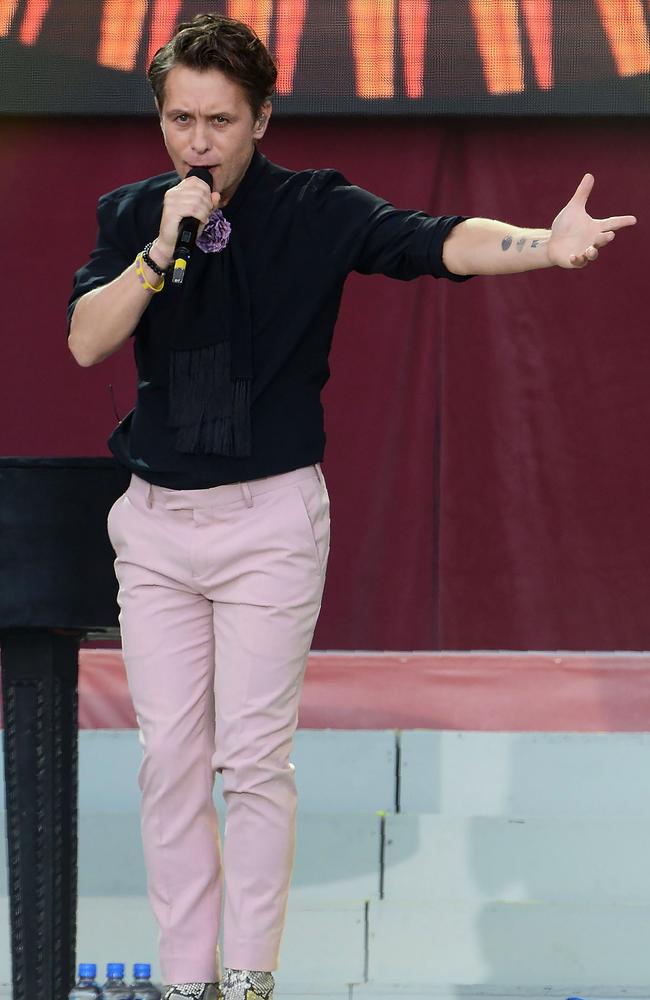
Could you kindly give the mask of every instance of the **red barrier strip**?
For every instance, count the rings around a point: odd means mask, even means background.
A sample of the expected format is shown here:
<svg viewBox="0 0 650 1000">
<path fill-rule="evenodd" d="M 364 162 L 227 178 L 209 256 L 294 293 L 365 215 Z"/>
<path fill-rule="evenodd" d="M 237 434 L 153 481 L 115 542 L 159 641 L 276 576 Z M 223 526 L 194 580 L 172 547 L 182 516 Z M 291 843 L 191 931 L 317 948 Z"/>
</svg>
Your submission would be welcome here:
<svg viewBox="0 0 650 1000">
<path fill-rule="evenodd" d="M 411 729 L 499 731 L 650 732 L 650 654 L 505 653 L 312 653 L 303 688 L 299 726 L 306 729 Z M 80 728 L 119 729 L 136 727 L 120 651 L 84 648 L 80 655 Z"/>
</svg>

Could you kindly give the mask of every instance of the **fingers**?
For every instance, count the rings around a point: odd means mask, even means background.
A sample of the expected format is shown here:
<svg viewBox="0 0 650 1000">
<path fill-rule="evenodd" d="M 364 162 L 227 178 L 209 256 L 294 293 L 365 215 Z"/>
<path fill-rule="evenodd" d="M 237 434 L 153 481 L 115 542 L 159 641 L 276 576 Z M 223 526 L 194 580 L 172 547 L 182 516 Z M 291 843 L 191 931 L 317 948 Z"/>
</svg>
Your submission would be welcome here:
<svg viewBox="0 0 650 1000">
<path fill-rule="evenodd" d="M 167 191 L 164 198 L 165 206 L 177 214 L 179 218 L 190 217 L 196 218 L 203 222 L 206 222 L 212 210 L 212 193 L 206 183 L 197 177 L 190 177 L 184 179 L 181 183 Z"/>
<path fill-rule="evenodd" d="M 161 244 L 171 252 L 176 244 L 180 222 L 184 218 L 191 218 L 198 219 L 201 225 L 205 225 L 213 209 L 213 203 L 212 194 L 207 184 L 198 177 L 184 178 L 179 184 L 169 189 L 165 194 L 163 204 L 163 212 L 160 226 L 159 235 Z"/>
<path fill-rule="evenodd" d="M 588 172 L 584 176 L 571 200 L 583 207 L 584 207 L 594 185 L 594 176 Z"/>
<path fill-rule="evenodd" d="M 606 219 L 598 220 L 603 230 L 609 230 L 613 231 L 630 226 L 635 225 L 637 221 L 636 217 L 627 214 L 626 216 L 612 217 Z"/>
<path fill-rule="evenodd" d="M 589 263 L 594 262 L 599 257 L 599 252 L 596 246 L 592 245 L 585 250 L 584 254 L 580 255 L 571 254 L 569 259 L 572 266 L 576 268 L 583 268 Z"/>
<path fill-rule="evenodd" d="M 615 237 L 615 233 L 610 231 L 611 232 L 603 232 L 594 240 L 593 247 L 597 248 L 601 248 L 605 246 L 613 241 Z"/>
<path fill-rule="evenodd" d="M 183 217 L 190 215 L 195 218 L 199 218 L 201 222 L 206 222 L 212 210 L 212 193 L 206 183 L 197 177 L 185 178 L 176 188 L 179 198 L 179 204 L 187 207 L 182 209 Z M 191 207 L 195 207 L 201 214 L 191 211 Z"/>
<path fill-rule="evenodd" d="M 573 267 L 583 267 L 597 259 L 599 255 L 599 250 L 611 243 L 615 238 L 615 232 L 609 231 L 600 234 L 598 238 L 594 240 L 593 244 L 587 248 L 583 254 L 579 255 L 571 255 L 569 259 Z"/>
</svg>

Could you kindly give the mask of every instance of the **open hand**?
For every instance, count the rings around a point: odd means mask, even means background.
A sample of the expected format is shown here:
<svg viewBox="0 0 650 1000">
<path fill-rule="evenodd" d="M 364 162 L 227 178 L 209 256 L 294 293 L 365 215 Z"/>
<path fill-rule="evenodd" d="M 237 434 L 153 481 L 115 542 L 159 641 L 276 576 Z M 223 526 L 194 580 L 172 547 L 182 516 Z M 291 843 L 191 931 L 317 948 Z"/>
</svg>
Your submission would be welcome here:
<svg viewBox="0 0 650 1000">
<path fill-rule="evenodd" d="M 572 198 L 556 217 L 553 223 L 547 250 L 551 263 L 566 268 L 583 268 L 589 263 L 596 260 L 600 250 L 614 239 L 616 231 L 635 224 L 636 218 L 630 215 L 596 219 L 591 218 L 586 211 L 586 203 L 594 184 L 594 176 L 588 173 L 584 176 Z"/>
</svg>

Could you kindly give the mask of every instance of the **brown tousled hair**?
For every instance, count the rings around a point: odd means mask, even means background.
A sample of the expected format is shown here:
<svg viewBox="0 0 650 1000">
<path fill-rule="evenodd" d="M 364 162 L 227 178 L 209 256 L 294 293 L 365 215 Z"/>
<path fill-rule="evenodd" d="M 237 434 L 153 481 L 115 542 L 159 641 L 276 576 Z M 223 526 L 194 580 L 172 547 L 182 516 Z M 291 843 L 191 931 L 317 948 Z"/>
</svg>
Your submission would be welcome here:
<svg viewBox="0 0 650 1000">
<path fill-rule="evenodd" d="M 148 78 L 159 107 L 162 111 L 164 100 L 165 81 L 168 73 L 174 66 L 181 65 L 198 70 L 218 69 L 243 88 L 255 120 L 258 116 L 263 105 L 273 94 L 277 77 L 276 65 L 264 44 L 249 26 L 232 18 L 216 14 L 201 14 L 195 16 L 192 21 L 181 23 L 174 37 L 155 53 L 148 71 Z"/>
</svg>

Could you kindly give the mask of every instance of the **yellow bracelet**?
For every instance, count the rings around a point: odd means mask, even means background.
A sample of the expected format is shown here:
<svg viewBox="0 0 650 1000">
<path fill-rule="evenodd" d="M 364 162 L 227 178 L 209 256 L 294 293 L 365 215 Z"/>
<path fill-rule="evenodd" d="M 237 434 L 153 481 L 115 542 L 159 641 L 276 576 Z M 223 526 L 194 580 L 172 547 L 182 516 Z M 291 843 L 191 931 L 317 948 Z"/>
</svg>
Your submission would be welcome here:
<svg viewBox="0 0 650 1000">
<path fill-rule="evenodd" d="M 155 293 L 162 291 L 165 283 L 165 279 L 163 275 L 158 286 L 154 286 L 149 283 L 143 269 L 142 253 L 139 253 L 135 259 L 136 273 L 141 283 L 145 289 Z"/>
</svg>

